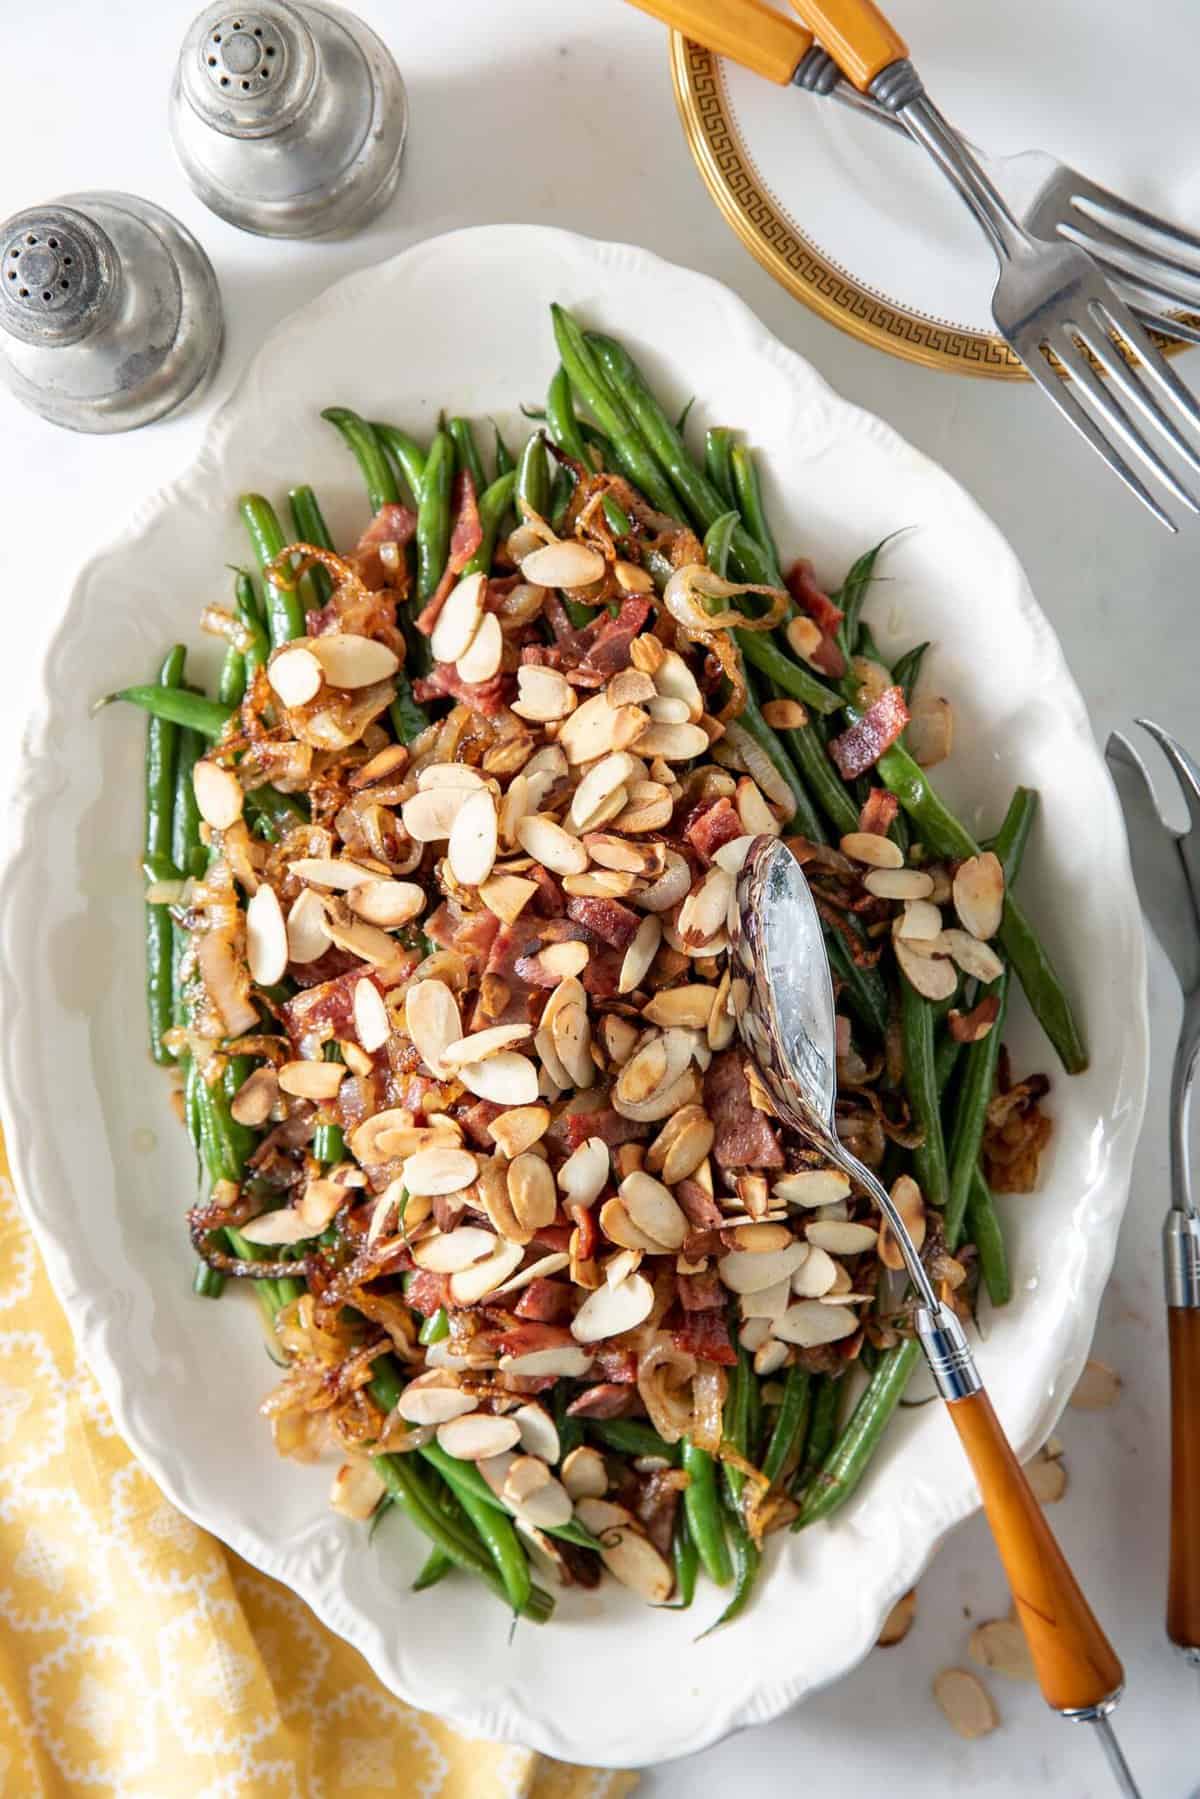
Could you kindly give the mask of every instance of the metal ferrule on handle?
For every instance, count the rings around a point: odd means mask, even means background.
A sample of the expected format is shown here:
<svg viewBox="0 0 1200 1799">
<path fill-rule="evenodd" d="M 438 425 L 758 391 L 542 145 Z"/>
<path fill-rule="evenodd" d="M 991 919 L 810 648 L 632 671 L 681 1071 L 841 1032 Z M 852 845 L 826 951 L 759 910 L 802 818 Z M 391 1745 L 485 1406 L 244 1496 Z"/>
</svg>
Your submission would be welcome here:
<svg viewBox="0 0 1200 1799">
<path fill-rule="evenodd" d="M 1200 1216 L 1172 1209 L 1165 1220 L 1163 1234 L 1164 1271 L 1167 1305 L 1173 1308 L 1200 1309 Z"/>
<path fill-rule="evenodd" d="M 982 1382 L 962 1324 L 954 1312 L 940 1302 L 934 1310 L 922 1304 L 915 1312 L 915 1328 L 940 1397 L 951 1405 L 982 1391 Z"/>
</svg>

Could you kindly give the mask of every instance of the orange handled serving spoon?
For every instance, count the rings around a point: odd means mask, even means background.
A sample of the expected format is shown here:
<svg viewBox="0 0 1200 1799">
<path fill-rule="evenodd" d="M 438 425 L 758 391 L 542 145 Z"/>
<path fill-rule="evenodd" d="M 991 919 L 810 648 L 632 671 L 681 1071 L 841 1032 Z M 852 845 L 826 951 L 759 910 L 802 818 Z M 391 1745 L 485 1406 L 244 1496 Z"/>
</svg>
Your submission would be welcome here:
<svg viewBox="0 0 1200 1799">
<path fill-rule="evenodd" d="M 847 1151 L 836 1134 L 836 1038 L 834 996 L 820 919 L 801 866 L 780 839 L 759 836 L 751 843 L 730 910 L 735 1006 L 739 1027 L 780 1117 L 868 1192 L 890 1225 L 916 1296 L 914 1326 L 938 1390 L 976 1476 L 990 1527 L 1005 1569 L 1042 1691 L 1049 1705 L 1069 1719 L 1095 1724 L 1123 1795 L 1139 1797 L 1108 1717 L 1123 1692 L 1123 1668 L 1077 1584 L 988 1399 L 968 1339 L 956 1314 L 938 1298 L 899 1210 L 873 1172 Z"/>
</svg>

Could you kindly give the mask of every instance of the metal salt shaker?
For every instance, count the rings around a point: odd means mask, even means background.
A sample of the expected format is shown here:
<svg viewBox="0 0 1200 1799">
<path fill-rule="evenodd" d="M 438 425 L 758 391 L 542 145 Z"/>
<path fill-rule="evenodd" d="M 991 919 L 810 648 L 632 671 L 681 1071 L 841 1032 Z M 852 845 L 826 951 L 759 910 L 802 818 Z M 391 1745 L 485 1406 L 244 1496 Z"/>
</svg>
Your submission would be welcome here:
<svg viewBox="0 0 1200 1799">
<path fill-rule="evenodd" d="M 170 132 L 187 178 L 206 206 L 235 226 L 270 237 L 303 238 L 355 231 L 385 205 L 396 186 L 407 123 L 407 101 L 400 73 L 383 43 L 359 19 L 333 5 L 261 0 L 244 9 L 220 0 L 196 17 L 182 47 L 170 101 Z"/>
<path fill-rule="evenodd" d="M 133 429 L 168 412 L 197 390 L 217 365 L 223 334 L 220 294 L 211 264 L 197 241 L 174 217 L 144 199 L 116 191 L 71 194 L 11 216 L 0 228 L 0 378 L 25 405 L 53 423 L 83 432 L 102 433 Z"/>
</svg>

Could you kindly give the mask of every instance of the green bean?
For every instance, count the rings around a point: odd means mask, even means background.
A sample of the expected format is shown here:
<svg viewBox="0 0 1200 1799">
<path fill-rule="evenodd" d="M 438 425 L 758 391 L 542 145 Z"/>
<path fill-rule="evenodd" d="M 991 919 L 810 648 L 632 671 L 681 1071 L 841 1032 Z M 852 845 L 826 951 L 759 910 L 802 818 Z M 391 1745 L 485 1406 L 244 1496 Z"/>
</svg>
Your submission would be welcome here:
<svg viewBox="0 0 1200 1799">
<path fill-rule="evenodd" d="M 1015 791 L 1001 828 L 994 841 L 993 850 L 1001 864 L 1004 873 L 1006 888 L 1014 885 L 1019 872 L 1037 810 L 1039 796 L 1036 791 L 1019 786 Z"/>
<path fill-rule="evenodd" d="M 727 573 L 732 534 L 739 521 L 739 514 L 734 508 L 719 516 L 707 530 L 704 540 L 705 559 L 709 567 L 724 577 Z"/>
<path fill-rule="evenodd" d="M 814 1383 L 809 1425 L 800 1462 L 792 1481 L 792 1492 L 799 1498 L 823 1462 L 835 1439 L 837 1419 L 841 1398 L 841 1388 L 837 1382 L 826 1376 L 818 1376 Z"/>
<path fill-rule="evenodd" d="M 592 346 L 577 323 L 561 306 L 551 305 L 556 342 L 573 390 L 593 413 L 601 429 L 611 441 L 613 456 L 623 472 L 654 508 L 676 518 L 679 508 L 671 484 L 643 439 L 623 401 L 614 393 Z"/>
<path fill-rule="evenodd" d="M 575 413 L 570 380 L 564 367 L 561 363 L 550 384 L 545 411 L 546 422 L 552 441 L 564 453 L 590 472 L 594 467 L 594 459 L 589 451 Z"/>
<path fill-rule="evenodd" d="M 889 1004 L 886 984 L 877 968 L 859 965 L 854 960 L 840 933 L 832 926 L 825 929 L 826 948 L 834 974 L 843 984 L 844 996 L 848 1005 L 861 1024 L 882 1040 L 886 1037 L 889 1020 Z"/>
<path fill-rule="evenodd" d="M 315 1158 L 324 1165 L 336 1164 L 344 1159 L 344 1139 L 341 1127 L 336 1124 L 322 1122 L 315 1127 L 312 1142 L 312 1148 Z"/>
<path fill-rule="evenodd" d="M 914 1173 L 927 1203 L 941 1212 L 946 1207 L 949 1195 L 949 1182 L 946 1151 L 943 1134 L 934 1043 L 934 1018 L 930 1002 L 919 994 L 902 973 L 900 979 L 901 1020 L 904 1058 L 904 1082 L 912 1115 L 924 1134 L 924 1140 L 913 1152 Z"/>
<path fill-rule="evenodd" d="M 987 1110 L 993 1096 L 1001 1037 L 1005 1017 L 1009 975 L 1005 969 L 992 989 L 999 998 L 999 1012 L 991 1029 L 985 1037 L 967 1047 L 962 1059 L 962 1075 L 957 1094 L 955 1127 L 950 1148 L 950 1187 L 944 1218 L 947 1244 L 956 1244 L 962 1233 L 971 1183 L 975 1173 L 986 1122 Z"/>
<path fill-rule="evenodd" d="M 585 1424 L 586 1431 L 616 1453 L 632 1458 L 655 1457 L 676 1465 L 681 1461 L 680 1444 L 671 1444 L 662 1439 L 651 1424 L 637 1419 L 586 1419 Z"/>
<path fill-rule="evenodd" d="M 439 1307 L 436 1311 L 424 1319 L 418 1334 L 419 1343 L 427 1346 L 442 1340 L 449 1335 L 448 1315 L 444 1307 Z"/>
<path fill-rule="evenodd" d="M 551 481 L 544 440 L 540 432 L 534 432 L 527 441 L 519 460 L 516 487 L 518 519 L 524 520 L 526 507 L 545 519 L 550 511 Z"/>
<path fill-rule="evenodd" d="M 501 523 L 511 507 L 517 479 L 516 471 L 511 470 L 503 473 L 484 491 L 478 503 L 482 540 L 479 548 L 462 569 L 463 576 L 479 572 L 488 574 L 494 559 L 496 541 Z"/>
<path fill-rule="evenodd" d="M 837 634 L 839 645 L 847 659 L 859 653 L 860 639 L 865 628 L 862 623 L 861 614 L 874 574 L 875 565 L 881 551 L 896 533 L 892 533 L 860 556 L 851 567 L 844 579 L 841 588 L 830 598 L 843 610 L 844 617 Z"/>
<path fill-rule="evenodd" d="M 682 408 L 675 422 L 675 430 L 682 436 L 695 403 L 696 396 L 692 394 Z"/>
<path fill-rule="evenodd" d="M 1063 986 L 1027 917 L 1010 892 L 1006 892 L 999 940 L 1035 1014 L 1068 1073 L 1080 1073 L 1088 1066 L 1088 1057 Z M 919 766 L 899 744 L 893 744 L 878 761 L 879 778 L 895 793 L 919 831 L 922 840 L 938 855 L 964 859 L 978 853 L 976 842 L 935 793 Z"/>
<path fill-rule="evenodd" d="M 259 669 L 265 666 L 270 653 L 270 644 L 252 578 L 246 571 L 238 571 L 235 583 L 235 608 L 238 619 L 248 640 L 243 653 L 247 683 L 251 682 Z"/>
<path fill-rule="evenodd" d="M 747 683 L 746 699 L 737 721 L 739 725 L 758 745 L 770 759 L 773 766 L 790 791 L 795 809 L 791 823 L 806 835 L 810 834 L 808 827 L 816 822 L 807 790 L 781 743 L 780 738 L 764 720 L 753 692 Z"/>
<path fill-rule="evenodd" d="M 354 454 L 365 480 L 372 512 L 377 513 L 386 503 L 399 503 L 400 495 L 393 472 L 375 428 L 350 409 L 335 406 L 323 410 L 321 416 L 335 426 Z"/>
<path fill-rule="evenodd" d="M 487 485 L 486 475 L 470 421 L 463 417 L 455 417 L 448 422 L 447 431 L 453 443 L 455 454 L 455 472 L 469 472 L 476 496 L 482 495 Z"/>
<path fill-rule="evenodd" d="M 1008 1303 L 1012 1290 L 1006 1247 L 990 1188 L 977 1164 L 972 1174 L 968 1192 L 966 1220 L 966 1233 L 977 1249 L 980 1270 L 993 1305 L 999 1307 Z"/>
<path fill-rule="evenodd" d="M 701 1634 L 700 1641 L 722 1626 L 732 1621 L 744 1610 L 755 1582 L 762 1560 L 761 1553 L 738 1516 L 729 1521 L 732 1544 L 734 1592 L 728 1604 L 716 1621 Z"/>
<path fill-rule="evenodd" d="M 266 573 L 268 567 L 288 546 L 274 508 L 262 495 L 246 494 L 239 501 L 239 511 L 264 574 L 268 631 L 272 648 L 306 636 L 305 617 L 298 589 L 295 584 L 288 585 Z"/>
<path fill-rule="evenodd" d="M 723 1437 L 740 1457 L 748 1459 L 750 1390 L 754 1377 L 752 1365 L 748 1352 L 739 1345 L 737 1363 L 730 1374 L 723 1423 Z M 727 1507 L 735 1519 L 742 1520 L 746 1476 L 744 1471 L 731 1462 L 722 1461 L 720 1467 L 721 1487 Z"/>
<path fill-rule="evenodd" d="M 220 702 L 234 708 L 239 707 L 246 691 L 246 666 L 244 653 L 232 642 L 228 642 L 224 655 L 218 681 L 218 698 Z"/>
<path fill-rule="evenodd" d="M 584 1443 L 584 1428 L 582 1419 L 567 1415 L 571 1398 L 564 1382 L 557 1382 L 552 1395 L 555 1423 L 559 1439 L 560 1453 L 560 1463 L 575 1449 Z"/>
<path fill-rule="evenodd" d="M 226 1283 L 225 1275 L 201 1259 L 196 1262 L 193 1277 L 193 1291 L 197 1296 L 207 1298 L 219 1298 L 224 1291 Z"/>
<path fill-rule="evenodd" d="M 710 1578 L 721 1587 L 731 1583 L 733 1572 L 720 1509 L 718 1504 L 714 1461 L 712 1455 L 684 1438 L 682 1448 L 682 1464 L 690 1479 L 684 1494 L 684 1505 L 689 1529 L 701 1562 Z"/>
<path fill-rule="evenodd" d="M 450 1573 L 454 1565 L 452 1558 L 444 1549 L 434 1545 L 412 1585 L 412 1591 L 417 1592 L 424 1591 L 437 1584 Z"/>
<path fill-rule="evenodd" d="M 92 710 L 97 711 L 114 702 L 121 701 L 133 704 L 157 718 L 173 724 L 194 729 L 204 737 L 213 740 L 219 738 L 233 713 L 233 708 L 186 689 L 165 687 L 154 683 L 129 687 L 107 694 Z"/>
<path fill-rule="evenodd" d="M 736 498 L 733 481 L 731 456 L 735 440 L 733 432 L 728 427 L 714 427 L 709 429 L 706 436 L 705 473 L 710 484 L 730 508 L 736 508 Z"/>
<path fill-rule="evenodd" d="M 780 570 L 778 553 L 766 514 L 757 467 L 751 449 L 740 443 L 734 446 L 731 453 L 733 483 L 739 509 L 747 531 L 768 558 L 772 573 L 769 578 L 771 585 L 782 586 L 782 575 Z"/>
<path fill-rule="evenodd" d="M 628 537 L 632 529 L 631 522 L 627 514 L 610 493 L 604 493 L 602 501 L 603 512 L 611 530 L 615 538 Z"/>
<path fill-rule="evenodd" d="M 800 1529 L 835 1512 L 856 1489 L 898 1405 L 922 1352 L 915 1337 L 884 1351 L 845 1428 L 802 1493 L 800 1513 L 792 1529 Z"/>
<path fill-rule="evenodd" d="M 419 507 L 423 486 L 427 461 L 426 454 L 411 436 L 397 427 L 384 422 L 372 421 L 371 427 L 378 441 L 398 467 L 409 490 L 414 504 Z"/>
<path fill-rule="evenodd" d="M 148 718 L 146 739 L 144 849 L 147 858 L 171 867 L 173 805 L 179 753 L 179 727 L 153 714 Z M 147 904 L 144 911 L 148 1029 L 151 1057 L 160 1065 L 170 1064 L 175 1059 L 162 1040 L 172 1024 L 172 927 L 169 913 L 161 906 Z M 171 648 L 158 671 L 162 691 L 177 691 L 183 679 L 186 651 L 181 644 Z"/>
<path fill-rule="evenodd" d="M 858 827 L 858 809 L 848 789 L 830 759 L 824 744 L 811 723 L 788 731 L 784 734 L 787 746 L 811 794 L 834 829 L 836 838 L 855 832 Z"/>
<path fill-rule="evenodd" d="M 438 586 L 446 567 L 451 533 L 450 504 L 454 457 L 452 441 L 445 432 L 439 431 L 434 438 L 425 467 L 416 533 L 418 573 L 417 596 L 422 603 L 431 598 Z"/>
<path fill-rule="evenodd" d="M 329 551 L 334 551 L 335 547 L 312 486 L 303 485 L 289 490 L 289 504 L 296 540 Z M 320 608 L 327 604 L 333 591 L 333 583 L 329 571 L 320 564 L 314 564 L 306 573 L 304 578 L 310 585 L 315 605 Z"/>
<path fill-rule="evenodd" d="M 699 1564 L 699 1556 L 688 1527 L 685 1507 L 681 1506 L 677 1510 L 672 1540 L 672 1558 L 675 1580 L 675 1599 L 670 1609 L 688 1609 L 693 1602 Z"/>
<path fill-rule="evenodd" d="M 411 685 L 402 668 L 394 678 L 396 683 L 396 696 L 389 707 L 389 719 L 398 742 L 409 745 L 427 729 L 431 721 L 427 711 L 414 699 Z"/>
<path fill-rule="evenodd" d="M 511 1509 L 490 1488 L 474 1464 L 459 1461 L 447 1454 L 435 1441 L 422 1447 L 418 1453 L 430 1463 L 454 1489 L 461 1499 L 468 1493 L 476 1503 L 486 1509 L 492 1509 L 506 1520 L 512 1516 Z M 595 1551 L 599 1547 L 597 1539 L 575 1521 L 560 1527 L 548 1527 L 546 1533 Z"/>
<path fill-rule="evenodd" d="M 494 456 L 497 479 L 507 473 L 515 471 L 515 461 L 497 425 L 493 419 L 494 443 Z"/>
<path fill-rule="evenodd" d="M 447 1456 L 435 1464 L 455 1495 L 484 1544 L 502 1581 L 514 1614 L 522 1614 L 530 1597 L 532 1584 L 528 1560 L 508 1516 L 490 1503 L 484 1503 L 464 1476 L 465 1468 L 477 1473 L 472 1465 Z M 428 1452 L 438 1446 L 432 1444 L 418 1452 L 429 1461 L 435 1460 Z"/>
<path fill-rule="evenodd" d="M 894 684 L 901 688 L 906 705 L 911 706 L 914 691 L 924 657 L 930 646 L 928 642 L 922 642 L 909 650 L 896 661 L 891 671 Z"/>
<path fill-rule="evenodd" d="M 309 812 L 306 802 L 299 796 L 284 793 L 268 784 L 245 792 L 245 804 L 247 815 L 270 841 L 279 841 L 300 824 L 308 822 Z"/>
<path fill-rule="evenodd" d="M 795 1364 L 788 1368 L 784 1382 L 784 1393 L 761 1470 L 772 1487 L 783 1482 L 798 1462 L 807 1432 L 813 1397 L 811 1377 L 806 1370 Z"/>
<path fill-rule="evenodd" d="M 574 492 L 575 479 L 570 470 L 563 464 L 555 470 L 550 491 L 548 521 L 557 532 L 563 527 Z M 593 609 L 583 607 L 581 602 L 573 602 L 567 609 L 577 623 L 576 615 L 585 623 L 590 621 Z M 588 616 L 582 619 L 585 609 Z"/>
</svg>

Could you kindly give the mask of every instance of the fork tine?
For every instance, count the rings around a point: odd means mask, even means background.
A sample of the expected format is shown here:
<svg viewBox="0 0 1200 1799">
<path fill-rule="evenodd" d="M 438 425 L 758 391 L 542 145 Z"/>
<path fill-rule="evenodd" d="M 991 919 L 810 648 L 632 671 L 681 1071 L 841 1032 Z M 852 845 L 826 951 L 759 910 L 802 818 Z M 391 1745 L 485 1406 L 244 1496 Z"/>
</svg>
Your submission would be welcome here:
<svg viewBox="0 0 1200 1799">
<path fill-rule="evenodd" d="M 1060 235 L 1077 244 L 1110 269 L 1135 280 L 1145 277 L 1171 293 L 1178 305 L 1194 308 L 1200 304 L 1200 265 L 1190 264 L 1149 249 L 1074 208 L 1072 214 L 1059 225 Z"/>
<path fill-rule="evenodd" d="M 1162 391 L 1173 399 L 1193 429 L 1200 431 L 1200 403 L 1167 362 L 1131 311 L 1106 284 L 1098 299 L 1098 304 L 1118 333 L 1136 353 L 1143 365 L 1145 372 Z M 1093 312 L 1097 302 L 1093 302 Z"/>
<path fill-rule="evenodd" d="M 1128 364 L 1117 346 L 1103 328 L 1093 330 L 1079 329 L 1078 333 L 1085 346 L 1106 371 L 1113 385 L 1119 389 L 1128 401 L 1162 432 L 1178 455 L 1194 473 L 1200 474 L 1200 455 L 1188 442 L 1172 419 Z"/>
<path fill-rule="evenodd" d="M 1169 308 L 1174 303 L 1140 283 L 1136 284 L 1127 279 L 1122 279 L 1120 286 L 1128 304 L 1144 326 L 1180 343 L 1200 345 L 1200 326 L 1173 315 Z"/>
<path fill-rule="evenodd" d="M 1175 535 L 1178 527 L 1150 493 L 1137 475 L 1112 444 L 1045 359 L 1039 346 L 1035 346 L 1031 355 L 1022 354 L 1022 361 L 1031 378 L 1062 413 L 1070 424 L 1161 524 Z"/>
<path fill-rule="evenodd" d="M 1110 433 L 1114 433 L 1134 455 L 1147 465 L 1172 494 L 1193 512 L 1200 512 L 1200 502 L 1184 487 L 1165 462 L 1158 456 L 1109 388 L 1099 379 L 1076 340 L 1076 327 L 1063 323 L 1052 347 L 1081 391 L 1087 395 L 1093 409 Z"/>
<path fill-rule="evenodd" d="M 1174 738 L 1155 722 L 1140 716 L 1135 722 L 1150 734 L 1159 745 L 1171 766 L 1184 797 L 1192 830 L 1200 829 L 1200 770 L 1192 757 Z"/>
<path fill-rule="evenodd" d="M 1075 190 L 1072 195 L 1073 207 L 1087 216 L 1087 208 L 1094 208 L 1097 213 L 1106 213 L 1126 223 L 1135 225 L 1151 236 L 1160 236 L 1200 257 L 1200 235 L 1189 231 L 1169 220 L 1152 213 L 1071 171 L 1075 179 Z"/>
</svg>

